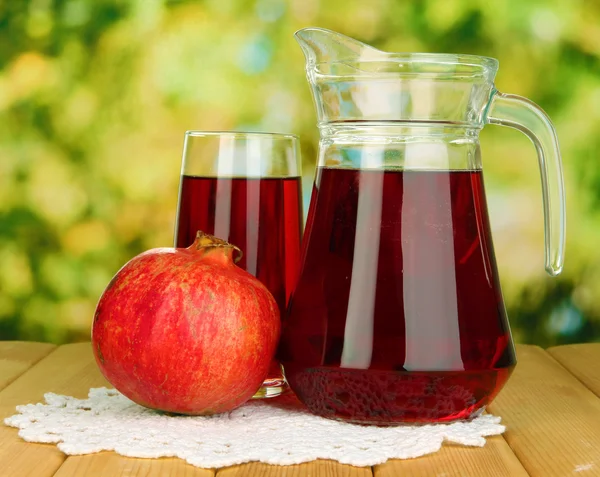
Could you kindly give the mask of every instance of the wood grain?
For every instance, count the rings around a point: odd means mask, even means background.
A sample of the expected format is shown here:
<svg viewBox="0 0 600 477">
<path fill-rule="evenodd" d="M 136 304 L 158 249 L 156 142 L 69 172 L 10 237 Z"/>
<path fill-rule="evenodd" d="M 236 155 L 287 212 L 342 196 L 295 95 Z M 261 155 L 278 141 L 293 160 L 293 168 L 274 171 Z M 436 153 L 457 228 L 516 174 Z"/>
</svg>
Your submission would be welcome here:
<svg viewBox="0 0 600 477">
<path fill-rule="evenodd" d="M 464 477 L 468 476 L 481 477 L 525 477 L 529 475 L 504 439 L 500 436 L 495 436 L 487 439 L 486 445 L 482 448 L 469 448 L 457 445 L 445 444 L 439 452 L 418 458 L 406 460 L 392 460 L 374 467 L 374 477 Z"/>
<path fill-rule="evenodd" d="M 57 348 L 0 392 L 0 420 L 15 413 L 15 406 L 22 404 L 42 401 L 44 392 L 54 392 L 84 397 L 90 386 L 97 386 L 105 383 L 91 357 L 90 343 L 61 346 Z M 22 441 L 17 435 L 17 429 L 0 426 L 0 461 L 3 465 L 2 477 L 21 477 L 28 476 L 43 477 L 53 475 L 66 458 L 54 445 L 32 444 Z"/>
<path fill-rule="evenodd" d="M 546 352 L 537 346 L 519 346 L 517 350 L 518 362 L 515 371 L 490 408 L 492 413 L 502 416 L 503 422 L 507 427 L 504 437 L 530 475 L 534 477 L 561 477 L 569 475 L 586 476 L 600 476 L 600 399 L 596 396 Z"/>
<path fill-rule="evenodd" d="M 81 456 L 70 456 L 59 469 L 54 477 L 76 477 L 80 476 L 91 477 L 103 477 L 107 476 L 114 477 L 120 476 L 127 477 L 213 477 L 215 473 L 211 470 L 200 469 L 188 464 L 182 460 L 169 458 L 159 459 L 142 459 L 126 458 L 111 452 L 104 453 Z"/>
<path fill-rule="evenodd" d="M 600 397 L 600 343 L 590 343 L 588 344 L 581 344 L 567 345 L 550 348 L 546 351 L 550 354 L 587 387 Z"/>
<path fill-rule="evenodd" d="M 24 342 L 16 341 L 0 341 L 0 390 L 4 388 L 41 359 L 50 353 L 55 347 L 55 345 L 47 343 Z"/>
<path fill-rule="evenodd" d="M 218 470 L 217 477 L 321 477 L 372 477 L 372 471 L 370 467 L 356 467 L 335 462 L 328 460 L 318 460 L 313 462 L 296 465 L 284 466 L 275 466 L 259 463 L 252 463 L 228 467 Z"/>
</svg>

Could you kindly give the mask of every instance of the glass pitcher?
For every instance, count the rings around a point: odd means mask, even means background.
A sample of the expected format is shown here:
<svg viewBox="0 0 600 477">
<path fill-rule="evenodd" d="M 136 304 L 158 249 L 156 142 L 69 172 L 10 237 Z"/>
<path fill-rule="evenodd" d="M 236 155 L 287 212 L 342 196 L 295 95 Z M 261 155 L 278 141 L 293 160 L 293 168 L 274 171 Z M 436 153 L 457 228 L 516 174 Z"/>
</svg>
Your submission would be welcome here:
<svg viewBox="0 0 600 477">
<path fill-rule="evenodd" d="M 467 55 L 386 53 L 327 29 L 308 28 L 295 33 L 306 57 L 306 68 L 316 107 L 321 138 L 316 176 L 305 231 L 300 276 L 288 308 L 279 354 L 288 382 L 298 396 L 315 414 L 360 423 L 386 425 L 403 422 L 437 422 L 468 418 L 479 414 L 504 385 L 516 364 L 515 353 L 499 283 L 487 209 L 478 134 L 486 123 L 510 126 L 524 132 L 535 144 L 541 172 L 546 245 L 545 266 L 551 276 L 561 273 L 565 238 L 565 205 L 560 155 L 555 131 L 544 111 L 527 99 L 498 92 L 493 83 L 498 66 L 496 59 Z"/>
</svg>

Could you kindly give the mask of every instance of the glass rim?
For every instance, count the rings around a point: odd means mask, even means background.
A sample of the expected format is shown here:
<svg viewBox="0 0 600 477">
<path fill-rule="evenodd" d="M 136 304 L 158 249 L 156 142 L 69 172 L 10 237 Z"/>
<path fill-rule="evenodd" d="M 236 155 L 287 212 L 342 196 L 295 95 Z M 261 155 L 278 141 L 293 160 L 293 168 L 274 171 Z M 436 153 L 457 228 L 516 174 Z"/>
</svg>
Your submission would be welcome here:
<svg viewBox="0 0 600 477">
<path fill-rule="evenodd" d="M 242 139 L 247 138 L 270 138 L 283 140 L 284 139 L 295 141 L 299 141 L 299 136 L 291 133 L 267 132 L 243 131 L 212 131 L 192 130 L 188 130 L 185 133 L 185 138 L 206 137 L 212 138 L 217 137 L 229 137 Z"/>
</svg>

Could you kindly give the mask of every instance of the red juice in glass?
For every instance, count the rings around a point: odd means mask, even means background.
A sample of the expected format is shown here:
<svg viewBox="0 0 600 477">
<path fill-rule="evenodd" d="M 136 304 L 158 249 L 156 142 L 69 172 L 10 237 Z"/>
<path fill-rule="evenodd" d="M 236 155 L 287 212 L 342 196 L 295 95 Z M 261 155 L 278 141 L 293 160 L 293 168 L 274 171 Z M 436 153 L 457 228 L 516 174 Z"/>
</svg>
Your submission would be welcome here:
<svg viewBox="0 0 600 477">
<path fill-rule="evenodd" d="M 198 177 L 183 175 L 181 181 L 180 202 L 177 221 L 176 247 L 188 247 L 194 242 L 196 231 L 201 230 L 223 239 L 239 247 L 244 252 L 238 265 L 256 277 L 266 286 L 276 299 L 282 317 L 298 273 L 302 225 L 301 206 L 301 181 L 299 177 L 277 178 L 228 178 Z"/>
<path fill-rule="evenodd" d="M 516 362 L 497 275 L 481 170 L 368 170 L 318 167 L 307 224 L 300 277 L 290 303 L 279 352 L 287 380 L 300 399 L 316 414 L 359 423 L 433 422 L 467 418 L 482 410 L 495 396 L 507 380 Z"/>
</svg>

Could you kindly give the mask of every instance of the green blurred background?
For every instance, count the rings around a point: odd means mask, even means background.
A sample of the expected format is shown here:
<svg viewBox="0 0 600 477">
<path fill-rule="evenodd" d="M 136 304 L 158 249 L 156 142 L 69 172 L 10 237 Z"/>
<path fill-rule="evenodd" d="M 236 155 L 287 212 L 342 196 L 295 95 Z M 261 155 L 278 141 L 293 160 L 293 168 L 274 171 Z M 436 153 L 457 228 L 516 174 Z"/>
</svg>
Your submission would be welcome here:
<svg viewBox="0 0 600 477">
<path fill-rule="evenodd" d="M 535 151 L 528 139 L 515 130 L 489 126 L 481 134 L 486 185 L 502 285 L 516 341 L 543 345 L 600 340 L 600 170 L 596 153 L 600 147 L 600 3 L 592 0 L 246 0 L 169 1 L 165 0 L 6 0 L 0 3 L 0 338 L 62 342 L 88 340 L 95 304 L 106 284 L 124 262 L 145 249 L 172 244 L 183 134 L 188 129 L 296 132 L 302 137 L 305 201 L 312 182 L 317 140 L 314 111 L 304 72 L 304 59 L 292 32 L 306 26 L 327 27 L 389 51 L 462 52 L 499 58 L 498 89 L 532 98 L 548 112 L 555 124 L 561 141 L 568 205 L 568 241 L 565 272 L 557 279 L 546 277 L 543 266 L 543 224 L 540 181 Z"/>
</svg>

